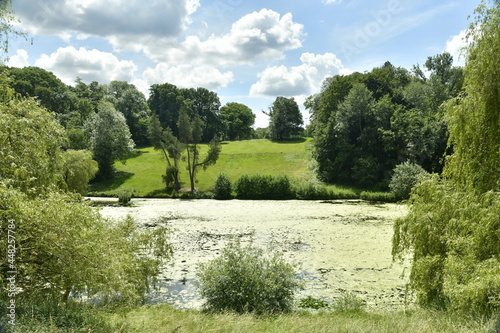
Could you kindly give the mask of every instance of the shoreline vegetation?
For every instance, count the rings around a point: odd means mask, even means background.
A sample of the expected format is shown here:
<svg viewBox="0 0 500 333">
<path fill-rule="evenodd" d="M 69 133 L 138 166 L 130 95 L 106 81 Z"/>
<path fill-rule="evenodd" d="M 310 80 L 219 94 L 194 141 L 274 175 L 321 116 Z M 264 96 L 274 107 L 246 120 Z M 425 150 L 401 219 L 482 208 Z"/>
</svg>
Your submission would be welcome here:
<svg viewBox="0 0 500 333">
<path fill-rule="evenodd" d="M 284 174 L 290 183 L 285 192 L 276 196 L 259 193 L 251 199 L 264 199 L 335 200 L 358 199 L 377 202 L 396 202 L 400 200 L 391 193 L 372 190 L 368 191 L 350 187 L 323 184 L 315 179 L 310 151 L 312 142 L 311 137 L 306 139 L 289 141 L 285 144 L 263 139 L 223 142 L 219 159 L 215 165 L 198 175 L 197 191 L 193 194 L 188 186 L 187 173 L 183 164 L 180 168 L 182 189 L 178 190 L 166 188 L 161 176 L 164 172 L 165 164 L 162 153 L 150 147 L 138 149 L 135 155 L 127 160 L 125 164 L 115 163 L 116 175 L 112 180 L 91 183 L 88 197 L 118 197 L 122 195 L 138 198 L 167 198 L 210 199 L 214 198 L 214 185 L 219 174 L 223 173 L 233 185 L 243 177 L 255 177 L 280 179 Z M 230 196 L 224 199 L 239 198 L 249 198 L 237 192 L 234 185 Z M 206 147 L 202 146 L 202 154 L 206 151 Z"/>
</svg>

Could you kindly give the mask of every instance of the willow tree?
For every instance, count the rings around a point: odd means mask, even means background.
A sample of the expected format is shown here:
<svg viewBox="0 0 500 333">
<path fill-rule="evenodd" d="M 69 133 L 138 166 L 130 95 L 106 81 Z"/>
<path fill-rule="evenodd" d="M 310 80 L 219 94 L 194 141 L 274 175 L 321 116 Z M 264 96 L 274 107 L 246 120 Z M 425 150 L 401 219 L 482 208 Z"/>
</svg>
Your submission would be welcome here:
<svg viewBox="0 0 500 333">
<path fill-rule="evenodd" d="M 470 41 L 467 51 L 467 61 L 465 71 L 464 91 L 459 97 L 446 103 L 447 118 L 449 129 L 449 144 L 455 153 L 446 160 L 443 180 L 436 176 L 422 183 L 414 189 L 410 202 L 411 206 L 407 217 L 396 222 L 393 239 L 393 255 L 400 258 L 406 253 L 412 253 L 413 259 L 410 280 L 410 285 L 417 295 L 418 302 L 424 306 L 441 307 L 462 311 L 489 315 L 500 311 L 500 188 L 500 66 L 500 1 L 495 1 L 491 7 L 484 1 L 476 11 L 475 22 L 471 24 L 468 37 Z"/>
<path fill-rule="evenodd" d="M 495 6 L 488 8 L 484 2 L 476 11 L 477 19 L 470 27 L 468 37 L 471 43 L 467 51 L 467 65 L 465 69 L 465 93 L 448 104 L 448 119 L 450 139 L 454 152 L 447 163 L 446 172 L 449 177 L 460 184 L 481 192 L 485 192 L 491 190 L 498 191 L 500 187 L 500 68 L 500 7 L 500 1 L 495 1 Z"/>
</svg>

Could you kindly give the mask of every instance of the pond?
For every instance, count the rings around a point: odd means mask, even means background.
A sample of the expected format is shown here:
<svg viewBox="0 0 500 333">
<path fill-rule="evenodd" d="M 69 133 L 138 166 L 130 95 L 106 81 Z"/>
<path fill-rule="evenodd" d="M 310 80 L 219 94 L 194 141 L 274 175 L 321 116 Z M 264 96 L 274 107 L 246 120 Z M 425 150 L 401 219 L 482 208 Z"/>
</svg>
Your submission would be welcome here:
<svg viewBox="0 0 500 333">
<path fill-rule="evenodd" d="M 408 262 L 393 262 L 391 255 L 391 242 L 394 220 L 407 212 L 405 206 L 394 204 L 373 204 L 357 200 L 337 201 L 255 201 L 233 200 L 227 201 L 205 200 L 157 199 L 133 199 L 131 207 L 102 207 L 101 212 L 105 217 L 120 218 L 129 214 L 146 226 L 151 226 L 159 218 L 166 218 L 170 227 L 174 230 L 171 239 L 174 249 L 174 258 L 161 270 L 159 290 L 150 295 L 149 301 L 153 303 L 169 303 L 181 308 L 201 308 L 202 302 L 196 292 L 195 281 L 198 264 L 217 257 L 231 236 L 239 236 L 244 242 L 253 239 L 255 245 L 274 252 L 281 252 L 287 261 L 298 266 L 297 277 L 306 280 L 306 287 L 297 295 L 298 299 L 309 296 L 331 302 L 348 290 L 365 301 L 368 307 L 389 310 L 398 310 L 404 307 L 404 290 L 407 279 L 403 274 L 409 267 Z"/>
</svg>

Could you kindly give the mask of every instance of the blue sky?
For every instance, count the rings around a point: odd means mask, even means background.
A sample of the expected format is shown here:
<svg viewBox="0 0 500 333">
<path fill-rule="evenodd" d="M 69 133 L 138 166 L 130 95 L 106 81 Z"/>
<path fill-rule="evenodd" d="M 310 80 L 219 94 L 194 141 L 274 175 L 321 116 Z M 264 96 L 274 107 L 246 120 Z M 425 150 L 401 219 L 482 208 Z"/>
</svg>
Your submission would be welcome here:
<svg viewBox="0 0 500 333">
<path fill-rule="evenodd" d="M 67 84 L 72 84 L 78 76 L 88 83 L 95 80 L 101 83 L 108 83 L 112 80 L 123 80 L 133 83 L 147 95 L 150 84 L 169 82 L 180 87 L 203 87 L 217 92 L 223 104 L 234 101 L 246 104 L 257 114 L 257 127 L 267 126 L 267 117 L 260 110 L 267 110 L 277 96 L 294 97 L 301 106 L 306 97 L 318 92 L 325 77 L 334 75 L 368 71 L 389 61 L 395 65 L 410 69 L 415 63 L 423 64 L 428 56 L 448 51 L 458 58 L 459 50 L 464 44 L 462 37 L 469 24 L 468 17 L 479 4 L 479 0 L 412 1 L 408 0 L 316 0 L 310 1 L 244 0 L 13 0 L 13 9 L 21 20 L 20 27 L 30 33 L 27 41 L 19 39 L 10 43 L 9 66 L 38 66 L 53 72 Z"/>
</svg>

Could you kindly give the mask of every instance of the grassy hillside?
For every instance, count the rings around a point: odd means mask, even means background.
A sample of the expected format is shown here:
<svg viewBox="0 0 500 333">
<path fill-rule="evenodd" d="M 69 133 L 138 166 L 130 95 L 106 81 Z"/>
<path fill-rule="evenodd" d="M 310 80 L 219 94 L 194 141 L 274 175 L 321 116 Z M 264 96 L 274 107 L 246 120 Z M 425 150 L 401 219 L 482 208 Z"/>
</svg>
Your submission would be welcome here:
<svg viewBox="0 0 500 333">
<path fill-rule="evenodd" d="M 312 172 L 307 168 L 310 161 L 310 151 L 311 139 L 302 139 L 304 140 L 289 141 L 282 143 L 273 142 L 268 140 L 251 140 L 231 142 L 223 142 L 221 154 L 217 163 L 204 171 L 200 169 L 196 186 L 201 191 L 210 191 L 218 174 L 222 172 L 226 173 L 234 183 L 242 174 L 281 175 L 286 175 L 295 180 L 307 180 L 312 176 Z M 114 180 L 92 184 L 90 191 L 94 193 L 101 193 L 113 196 L 118 190 L 125 188 L 133 189 L 136 196 L 160 196 L 169 194 L 165 189 L 162 177 L 166 169 L 166 161 L 161 152 L 150 147 L 139 149 L 138 155 L 127 160 L 125 165 L 119 162 L 115 164 L 118 174 Z M 181 166 L 181 180 L 182 186 L 187 188 L 190 186 L 184 162 Z M 202 152 L 207 150 L 204 146 Z"/>
</svg>

